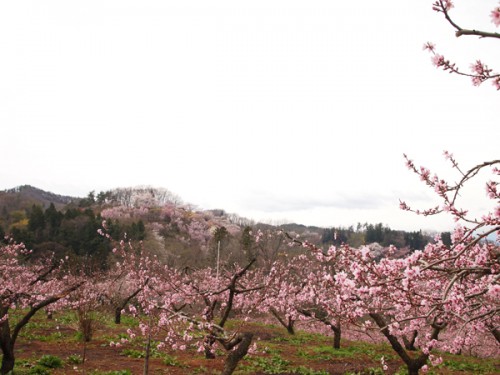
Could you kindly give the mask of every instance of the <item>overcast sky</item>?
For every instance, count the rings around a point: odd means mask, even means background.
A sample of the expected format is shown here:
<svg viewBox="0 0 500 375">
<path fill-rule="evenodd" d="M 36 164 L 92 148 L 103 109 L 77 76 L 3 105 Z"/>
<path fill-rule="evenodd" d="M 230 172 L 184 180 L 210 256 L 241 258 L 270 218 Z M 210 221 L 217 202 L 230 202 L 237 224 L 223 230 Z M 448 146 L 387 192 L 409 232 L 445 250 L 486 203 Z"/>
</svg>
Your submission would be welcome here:
<svg viewBox="0 0 500 375">
<path fill-rule="evenodd" d="M 451 229 L 454 223 L 446 218 L 424 219 L 399 210 L 399 198 L 422 209 L 437 203 L 432 193 L 406 169 L 402 154 L 406 153 L 417 163 L 457 180 L 442 157 L 443 150 L 450 150 L 466 170 L 479 162 L 499 158 L 498 93 L 489 82 L 476 89 L 468 80 L 436 70 L 422 46 L 427 41 L 435 42 L 439 51 L 468 71 L 468 66 L 479 57 L 492 67 L 500 60 L 498 41 L 468 37 L 455 38 L 453 30 L 431 7 L 433 0 L 396 1 L 293 1 L 216 1 L 146 1 L 4 1 L 0 3 L 0 92 L 1 162 L 0 189 L 29 184 L 61 194 L 81 196 L 118 187 L 149 185 L 168 189 L 201 208 L 221 208 L 257 220 L 331 226 L 381 222 L 397 229 Z M 460 26 L 496 31 L 488 16 L 498 1 L 457 1 L 452 13 Z M 471 190 L 467 199 L 472 208 L 485 209 L 483 186 Z"/>
</svg>

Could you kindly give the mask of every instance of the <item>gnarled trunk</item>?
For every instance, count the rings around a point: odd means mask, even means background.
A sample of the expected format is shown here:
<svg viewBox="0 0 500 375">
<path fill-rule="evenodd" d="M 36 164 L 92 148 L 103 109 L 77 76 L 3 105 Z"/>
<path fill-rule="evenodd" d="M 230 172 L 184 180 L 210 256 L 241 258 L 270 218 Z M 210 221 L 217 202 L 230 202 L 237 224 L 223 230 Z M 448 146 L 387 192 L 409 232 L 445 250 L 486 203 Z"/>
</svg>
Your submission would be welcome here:
<svg viewBox="0 0 500 375">
<path fill-rule="evenodd" d="M 385 319 L 382 314 L 374 313 L 369 313 L 370 316 L 380 329 L 382 333 L 387 339 L 393 349 L 405 363 L 407 367 L 409 375 L 418 375 L 419 370 L 425 365 L 429 357 L 429 354 L 422 353 L 414 358 L 409 355 L 405 349 L 405 348 L 399 341 L 396 336 L 392 335 L 389 330 Z M 437 340 L 440 331 L 444 328 L 446 324 L 442 323 L 439 324 L 435 322 L 432 325 L 433 330 L 431 338 Z"/>
<path fill-rule="evenodd" d="M 225 361 L 223 370 L 221 375 L 231 375 L 236 368 L 240 360 L 247 354 L 254 334 L 246 332 L 248 333 L 242 333 L 238 336 L 234 342 L 229 345 L 225 346 L 227 350 L 231 350 L 229 354 Z M 232 350 L 235 346 L 236 348 Z"/>
</svg>

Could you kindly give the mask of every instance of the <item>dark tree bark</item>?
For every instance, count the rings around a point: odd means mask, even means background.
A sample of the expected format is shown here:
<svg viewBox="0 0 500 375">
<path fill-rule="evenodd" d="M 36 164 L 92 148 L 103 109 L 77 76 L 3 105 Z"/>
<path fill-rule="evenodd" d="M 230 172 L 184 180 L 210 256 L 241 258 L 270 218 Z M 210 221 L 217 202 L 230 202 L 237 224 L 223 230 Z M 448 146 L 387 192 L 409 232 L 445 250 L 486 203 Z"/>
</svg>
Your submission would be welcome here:
<svg viewBox="0 0 500 375">
<path fill-rule="evenodd" d="M 496 329 L 492 329 L 491 332 L 494 337 L 494 338 L 498 341 L 496 342 L 500 344 L 500 330 L 495 328 Z"/>
<path fill-rule="evenodd" d="M 271 307 L 270 311 L 275 318 L 279 321 L 279 323 L 285 327 L 290 335 L 294 335 L 295 334 L 294 327 L 295 320 L 294 320 L 290 317 L 289 317 L 286 322 L 285 319 L 281 317 L 276 309 L 272 308 Z"/>
<path fill-rule="evenodd" d="M 238 280 L 246 273 L 256 260 L 257 259 L 252 259 L 243 269 L 233 275 L 228 285 L 217 293 L 222 293 L 228 290 L 229 292 L 225 308 L 221 316 L 221 318 L 217 326 L 216 330 L 222 330 L 229 317 L 230 313 L 232 309 L 235 295 L 247 292 L 250 290 L 239 290 L 237 287 Z M 205 358 L 207 359 L 211 359 L 215 358 L 212 348 L 218 334 L 211 333 L 206 336 L 204 340 Z M 217 300 L 211 301 L 207 296 L 203 296 L 207 308 L 206 319 L 208 322 L 212 322 L 214 318 L 214 313 L 218 302 Z"/>
<path fill-rule="evenodd" d="M 385 319 L 382 314 L 374 313 L 369 313 L 370 316 L 380 329 L 382 333 L 387 339 L 393 349 L 404 362 L 407 367 L 409 375 L 418 375 L 419 371 L 426 363 L 429 357 L 429 354 L 422 353 L 414 358 L 409 355 L 405 349 L 405 347 L 399 342 L 397 338 L 390 333 Z M 445 326 L 445 324 L 439 324 L 435 322 L 432 326 L 433 330 L 431 338 L 437 340 L 439 333 Z"/>
<path fill-rule="evenodd" d="M 115 307 L 115 324 L 121 324 L 121 314 L 122 310 L 126 307 L 130 300 L 137 296 L 144 288 L 148 283 L 150 279 L 147 279 L 144 284 L 144 285 L 139 288 L 133 292 L 133 293 L 123 300 L 121 304 Z"/>
<path fill-rule="evenodd" d="M 39 310 L 63 298 L 81 286 L 84 283 L 79 283 L 70 287 L 58 294 L 51 296 L 40 302 L 30 307 L 30 309 L 14 327 L 11 332 L 9 323 L 9 319 L 4 320 L 0 325 L 0 347 L 3 353 L 2 364 L 0 370 L 0 375 L 5 375 L 14 369 L 15 362 L 14 349 L 17 338 L 21 330 Z M 0 310 L 0 317 L 6 317 L 9 308 L 5 307 Z"/>
<path fill-rule="evenodd" d="M 15 363 L 14 348 L 14 344 L 11 337 L 11 334 L 8 320 L 0 324 L 0 347 L 2 351 L 3 355 L 0 371 L 2 375 L 6 374 L 13 370 Z"/>
<path fill-rule="evenodd" d="M 410 338 L 406 337 L 403 337 L 403 342 L 406 349 L 407 350 L 412 351 L 416 351 L 415 343 L 418 333 L 417 331 L 414 331 L 411 336 Z"/>
<path fill-rule="evenodd" d="M 248 333 L 241 333 L 234 338 L 231 342 L 226 344 L 222 343 L 225 348 L 230 352 L 225 361 L 223 370 L 221 375 L 231 375 L 236 368 L 240 360 L 244 358 L 247 353 L 252 341 L 253 335 L 254 334 L 246 332 Z"/>
<path fill-rule="evenodd" d="M 339 319 L 334 323 L 330 320 L 325 312 L 305 309 L 298 309 L 299 313 L 305 316 L 313 318 L 321 322 L 327 326 L 331 329 L 334 335 L 333 346 L 334 349 L 340 349 L 341 343 L 341 324 Z"/>
</svg>

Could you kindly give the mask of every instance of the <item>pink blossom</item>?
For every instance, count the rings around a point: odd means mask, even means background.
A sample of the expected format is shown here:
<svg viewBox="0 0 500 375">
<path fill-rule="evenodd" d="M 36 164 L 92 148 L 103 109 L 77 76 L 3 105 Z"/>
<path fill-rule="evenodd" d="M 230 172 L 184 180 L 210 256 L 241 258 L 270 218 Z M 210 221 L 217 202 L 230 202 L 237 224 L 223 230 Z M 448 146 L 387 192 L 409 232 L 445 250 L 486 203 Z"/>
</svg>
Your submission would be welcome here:
<svg viewBox="0 0 500 375">
<path fill-rule="evenodd" d="M 437 67 L 443 66 L 445 63 L 444 56 L 439 54 L 435 54 L 431 59 L 432 63 Z"/>
<path fill-rule="evenodd" d="M 420 179 L 423 181 L 425 181 L 429 179 L 430 175 L 430 171 L 427 169 L 423 167 L 420 167 Z"/>
<path fill-rule="evenodd" d="M 443 1 L 444 5 L 444 9 L 447 11 L 451 10 L 454 6 L 453 2 L 450 0 L 445 0 Z"/>
<path fill-rule="evenodd" d="M 442 363 L 443 362 L 443 358 L 441 357 L 437 357 L 433 355 L 430 355 L 429 358 L 430 361 L 433 366 L 436 366 Z"/>
<path fill-rule="evenodd" d="M 494 79 L 493 79 L 492 83 L 498 91 L 499 89 L 500 91 L 500 76 L 498 77 Z"/>
<path fill-rule="evenodd" d="M 430 52 L 434 52 L 435 48 L 435 44 L 434 44 L 430 42 L 426 42 L 423 47 L 424 50 L 429 50 Z"/>
<path fill-rule="evenodd" d="M 484 73 L 488 71 L 486 64 L 485 66 L 480 60 L 477 60 L 475 64 L 471 64 L 470 69 L 471 67 L 472 72 L 476 74 L 481 75 L 486 74 Z"/>
<path fill-rule="evenodd" d="M 475 76 L 473 77 L 471 77 L 472 82 L 473 86 L 478 86 L 482 84 L 483 83 L 483 79 L 481 77 Z"/>
<path fill-rule="evenodd" d="M 490 15 L 492 19 L 492 21 L 497 27 L 500 26 L 500 7 L 498 7 L 493 10 L 492 10 Z"/>
<path fill-rule="evenodd" d="M 381 364 L 384 371 L 387 371 L 388 369 L 388 367 L 385 361 L 384 355 L 383 357 L 382 355 L 380 362 L 381 360 Z"/>
<path fill-rule="evenodd" d="M 489 198 L 494 199 L 498 196 L 497 187 L 497 182 L 493 181 L 489 181 L 486 185 L 486 191 Z"/>
</svg>

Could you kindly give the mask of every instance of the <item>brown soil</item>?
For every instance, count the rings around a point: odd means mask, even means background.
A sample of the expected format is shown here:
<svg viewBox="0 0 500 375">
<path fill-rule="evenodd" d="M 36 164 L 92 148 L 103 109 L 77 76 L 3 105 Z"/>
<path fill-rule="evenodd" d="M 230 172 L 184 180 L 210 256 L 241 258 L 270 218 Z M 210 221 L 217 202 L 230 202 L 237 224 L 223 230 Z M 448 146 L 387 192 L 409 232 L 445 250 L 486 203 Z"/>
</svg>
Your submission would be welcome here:
<svg viewBox="0 0 500 375">
<path fill-rule="evenodd" d="M 30 335 L 21 335 L 16 346 L 16 361 L 24 360 L 32 366 L 41 356 L 49 354 L 60 357 L 64 362 L 63 368 L 51 370 L 51 374 L 91 374 L 97 372 L 128 370 L 135 375 L 143 374 L 144 358 L 132 358 L 123 354 L 124 349 L 144 350 L 139 340 L 134 344 L 125 344 L 122 348 L 110 347 L 110 338 L 126 331 L 126 326 L 113 326 L 102 329 L 96 333 L 96 338 L 85 345 L 85 364 L 73 364 L 67 359 L 71 356 L 84 356 L 84 344 L 75 338 L 76 330 L 66 327 L 60 327 L 61 338 L 43 341 L 39 338 L 55 333 L 55 322 L 54 328 L 30 329 Z M 323 358 L 317 356 L 312 359 L 303 354 L 321 346 L 328 346 L 331 338 L 317 336 L 317 340 L 309 338 L 302 343 L 290 341 L 290 337 L 282 327 L 249 324 L 242 328 L 253 332 L 260 352 L 241 362 L 238 369 L 247 367 L 245 374 L 265 374 L 264 369 L 252 371 L 248 369 L 254 359 L 259 357 L 271 359 L 277 353 L 281 359 L 289 361 L 289 370 L 300 366 L 317 371 L 322 370 L 332 374 L 358 373 L 363 374 L 370 374 L 370 370 L 381 367 L 380 361 L 371 356 L 363 354 L 337 357 L 327 356 Z M 177 365 L 166 365 L 161 358 L 150 358 L 149 374 L 172 374 L 176 375 L 195 374 L 219 374 L 223 367 L 226 353 L 220 352 L 216 359 L 208 360 L 193 349 L 167 353 L 175 358 Z M 381 349 L 380 357 L 385 354 L 389 357 L 387 374 L 394 374 L 403 364 L 391 351 L 389 347 Z M 452 371 L 440 370 L 433 374 L 452 374 Z M 356 345 L 355 343 L 343 341 L 343 346 Z M 272 351 L 263 352 L 268 345 Z M 44 317 L 35 319 L 46 322 Z M 293 374 L 285 371 L 280 374 Z M 457 375 L 465 372 L 456 372 Z"/>
</svg>

